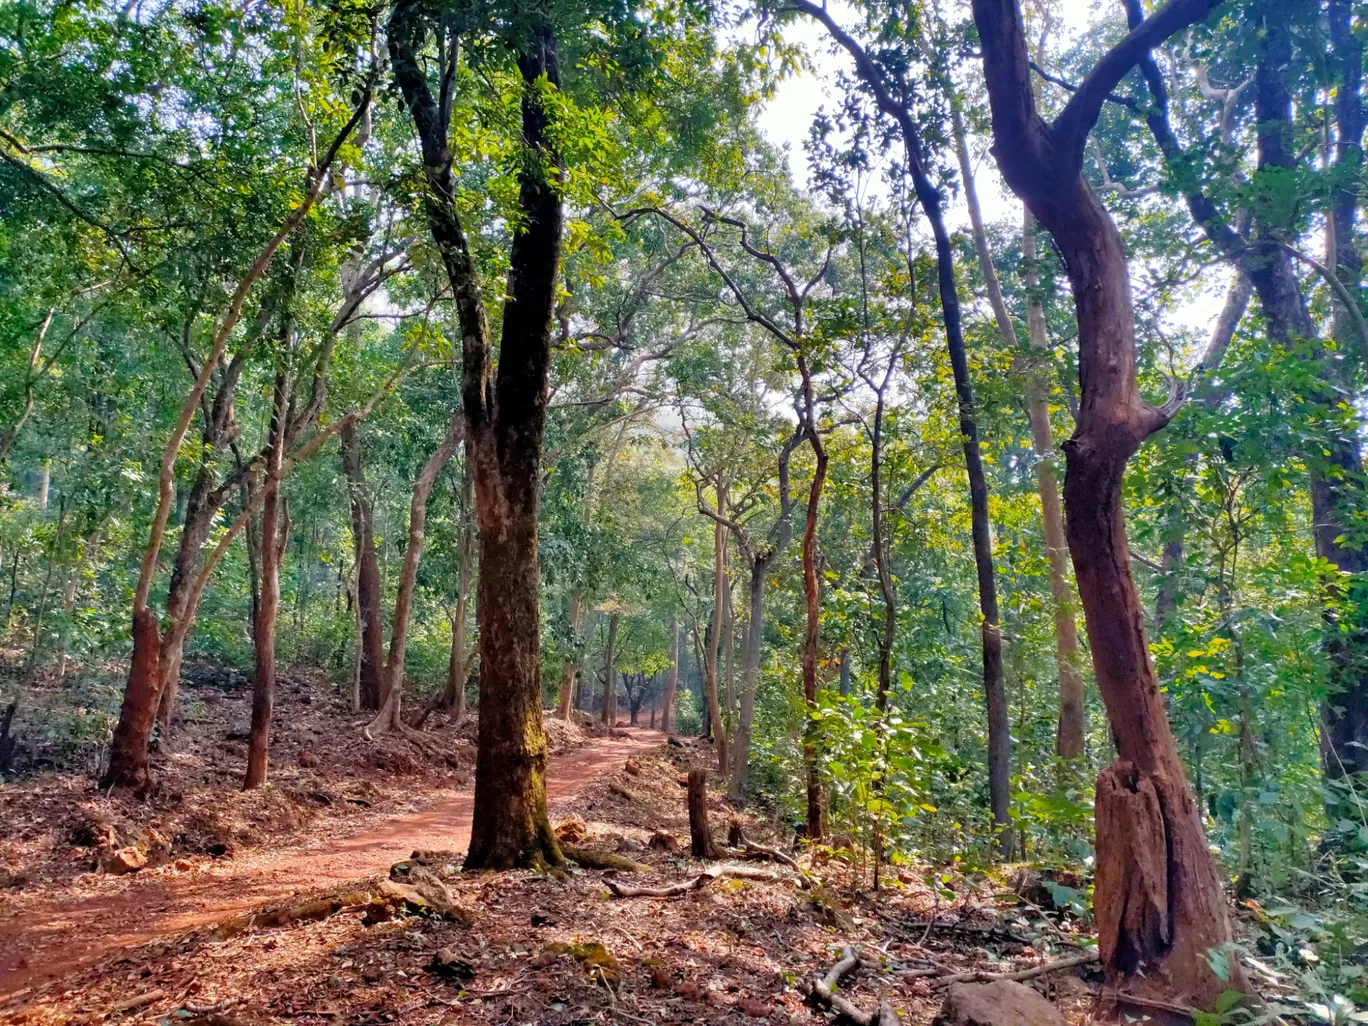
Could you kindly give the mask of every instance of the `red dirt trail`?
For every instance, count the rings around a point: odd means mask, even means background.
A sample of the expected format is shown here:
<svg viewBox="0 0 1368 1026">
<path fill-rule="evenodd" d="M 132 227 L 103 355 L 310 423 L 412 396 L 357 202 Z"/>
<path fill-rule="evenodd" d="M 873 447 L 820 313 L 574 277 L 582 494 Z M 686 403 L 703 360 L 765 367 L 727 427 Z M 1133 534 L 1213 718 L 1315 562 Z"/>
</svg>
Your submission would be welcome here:
<svg viewBox="0 0 1368 1026">
<path fill-rule="evenodd" d="M 199 872 L 130 878 L 128 887 L 87 897 L 42 899 L 18 917 L 0 923 L 0 1001 L 30 985 L 86 967 L 117 952 L 198 927 L 202 927 L 290 895 L 384 872 L 417 849 L 463 850 L 468 845 L 472 819 L 473 794 L 468 789 L 445 797 L 421 812 L 370 823 L 357 832 L 338 837 L 316 837 L 307 842 L 248 852 Z M 548 801 L 566 799 L 581 785 L 622 764 L 627 757 L 663 740 L 663 734 L 637 729 L 625 739 L 600 741 L 548 761 L 547 782 Z"/>
</svg>

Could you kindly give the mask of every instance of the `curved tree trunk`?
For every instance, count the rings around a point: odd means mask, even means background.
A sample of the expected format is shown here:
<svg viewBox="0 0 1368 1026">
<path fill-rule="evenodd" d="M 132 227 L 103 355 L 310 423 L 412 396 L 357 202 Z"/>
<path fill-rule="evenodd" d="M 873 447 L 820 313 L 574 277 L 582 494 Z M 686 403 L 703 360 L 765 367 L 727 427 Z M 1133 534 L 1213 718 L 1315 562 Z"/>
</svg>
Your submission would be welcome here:
<svg viewBox="0 0 1368 1026">
<path fill-rule="evenodd" d="M 1155 408 L 1138 391 L 1128 262 L 1121 236 L 1081 173 L 1082 148 L 1108 92 L 1154 45 L 1208 13 L 1216 0 L 1176 0 L 1101 59 L 1054 123 L 1043 122 L 1035 111 L 1022 17 L 1016 0 L 973 0 L 973 12 L 982 42 L 997 161 L 1008 183 L 1055 238 L 1072 287 L 1078 323 L 1081 400 L 1077 428 L 1066 446 L 1066 529 L 1098 684 L 1117 745 L 1118 759 L 1100 775 L 1097 786 L 1095 906 L 1101 959 L 1119 1002 L 1159 1000 L 1209 1008 L 1227 987 L 1241 988 L 1244 979 L 1234 958 L 1227 980 L 1213 972 L 1206 953 L 1230 941 L 1224 895 L 1183 770 L 1149 653 L 1143 612 L 1131 572 L 1120 492 L 1126 463 L 1148 435 L 1162 428 L 1177 409 L 1177 401 Z"/>
</svg>

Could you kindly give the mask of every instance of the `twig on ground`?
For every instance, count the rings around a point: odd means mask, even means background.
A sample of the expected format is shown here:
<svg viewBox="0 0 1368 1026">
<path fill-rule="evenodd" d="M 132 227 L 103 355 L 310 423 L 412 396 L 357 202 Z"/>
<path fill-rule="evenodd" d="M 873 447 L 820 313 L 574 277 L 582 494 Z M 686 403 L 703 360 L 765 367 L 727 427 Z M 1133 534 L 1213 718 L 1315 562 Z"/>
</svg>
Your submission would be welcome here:
<svg viewBox="0 0 1368 1026">
<path fill-rule="evenodd" d="M 702 888 L 718 878 L 735 878 L 778 882 L 787 878 L 774 873 L 745 866 L 718 866 L 708 868 L 697 876 L 687 880 L 660 886 L 636 886 L 624 884 L 611 877 L 605 877 L 605 883 L 614 895 L 620 897 L 671 897 Z"/>
<path fill-rule="evenodd" d="M 934 981 L 937 986 L 963 982 L 981 982 L 999 980 L 1022 981 L 1051 973 L 1089 964 L 1098 961 L 1098 952 L 1094 950 L 1080 955 L 1041 964 L 1018 971 L 1001 973 L 992 973 L 981 971 L 964 972 L 941 977 Z"/>
<path fill-rule="evenodd" d="M 652 1020 L 632 1014 L 618 1007 L 616 995 L 612 987 L 608 982 L 602 967 L 596 966 L 595 970 L 604 986 L 608 996 L 610 1011 L 614 1014 L 635 1022 L 641 1023 L 645 1026 L 657 1026 Z"/>
<path fill-rule="evenodd" d="M 644 950 L 643 944 L 634 937 L 623 928 L 612 925 L 609 929 L 617 932 L 629 942 L 634 945 L 639 952 Z"/>
</svg>

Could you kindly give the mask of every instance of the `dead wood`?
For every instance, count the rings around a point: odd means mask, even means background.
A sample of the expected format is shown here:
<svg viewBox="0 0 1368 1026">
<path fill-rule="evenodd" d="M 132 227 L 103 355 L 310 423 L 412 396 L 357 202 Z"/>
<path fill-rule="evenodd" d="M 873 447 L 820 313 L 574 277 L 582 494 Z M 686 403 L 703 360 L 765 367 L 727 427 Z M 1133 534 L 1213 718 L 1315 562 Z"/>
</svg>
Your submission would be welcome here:
<svg viewBox="0 0 1368 1026">
<path fill-rule="evenodd" d="M 1086 953 L 1030 967 L 1026 969 L 1010 972 L 995 973 L 980 971 L 963 972 L 937 978 L 933 982 L 938 986 L 946 986 L 957 983 L 1003 980 L 1019 982 L 1048 974 L 1098 962 L 1098 951 L 1094 949 Z"/>
<path fill-rule="evenodd" d="M 787 866 L 797 872 L 802 873 L 802 869 L 796 860 L 791 856 L 779 850 L 759 845 L 743 838 L 743 857 L 747 859 L 766 859 L 780 863 Z"/>
<path fill-rule="evenodd" d="M 159 989 L 155 989 L 134 996 L 111 1005 L 108 1014 L 113 1015 L 124 1013 L 148 1006 L 166 997 L 166 991 Z"/>
<path fill-rule="evenodd" d="M 851 946 L 843 948 L 842 956 L 824 976 L 813 979 L 809 996 L 814 1003 L 835 1013 L 837 1019 L 859 1026 L 895 1026 L 897 1018 L 890 1005 L 885 1001 L 881 1001 L 877 1010 L 873 1012 L 865 1012 L 853 1003 L 835 992 L 841 977 L 859 965 L 859 957 Z"/>
<path fill-rule="evenodd" d="M 711 867 L 691 879 L 660 886 L 637 886 L 623 884 L 611 878 L 606 878 L 605 883 L 614 895 L 620 897 L 672 897 L 705 887 L 714 880 L 721 878 L 745 879 L 778 882 L 786 878 L 777 874 L 747 866 L 724 866 Z"/>
<path fill-rule="evenodd" d="M 639 802 L 643 801 L 641 796 L 629 789 L 616 782 L 610 782 L 608 786 L 609 792 L 631 801 Z"/>
<path fill-rule="evenodd" d="M 690 825 L 692 855 L 696 858 L 716 859 L 721 856 L 711 832 L 708 819 L 707 796 L 707 770 L 702 768 L 695 768 L 689 771 L 687 782 L 687 797 Z"/>
<path fill-rule="evenodd" d="M 622 871 L 627 872 L 649 872 L 651 867 L 621 855 L 594 848 L 574 845 L 561 842 L 560 846 L 564 855 L 586 868 Z"/>
</svg>

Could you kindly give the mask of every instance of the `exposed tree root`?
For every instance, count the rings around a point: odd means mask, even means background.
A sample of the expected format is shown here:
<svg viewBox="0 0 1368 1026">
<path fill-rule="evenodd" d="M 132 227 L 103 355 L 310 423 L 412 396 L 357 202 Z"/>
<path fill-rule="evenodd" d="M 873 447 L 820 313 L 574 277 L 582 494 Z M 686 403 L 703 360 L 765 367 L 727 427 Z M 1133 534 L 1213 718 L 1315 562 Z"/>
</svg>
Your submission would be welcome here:
<svg viewBox="0 0 1368 1026">
<path fill-rule="evenodd" d="M 774 873 L 746 866 L 718 866 L 711 867 L 691 879 L 661 886 L 636 886 L 623 884 L 611 878 L 605 879 L 605 883 L 614 895 L 620 897 L 671 897 L 702 888 L 718 878 L 730 878 L 760 880 L 776 882 L 786 878 Z"/>
<path fill-rule="evenodd" d="M 834 991 L 842 976 L 859 965 L 859 957 L 851 946 L 843 948 L 842 956 L 823 977 L 813 977 L 809 997 L 814 1003 L 835 1013 L 838 1019 L 858 1026 L 896 1026 L 898 1017 L 887 1001 L 881 1000 L 876 1011 L 866 1012 Z"/>
</svg>

